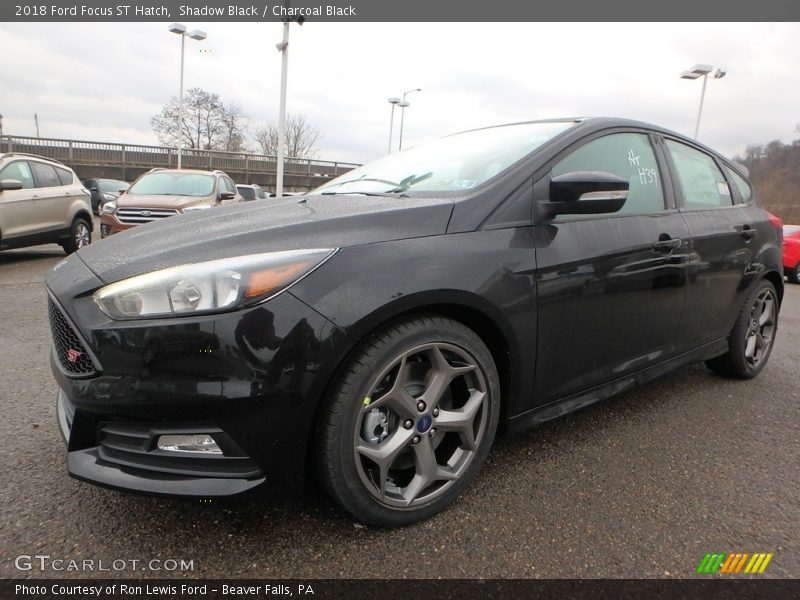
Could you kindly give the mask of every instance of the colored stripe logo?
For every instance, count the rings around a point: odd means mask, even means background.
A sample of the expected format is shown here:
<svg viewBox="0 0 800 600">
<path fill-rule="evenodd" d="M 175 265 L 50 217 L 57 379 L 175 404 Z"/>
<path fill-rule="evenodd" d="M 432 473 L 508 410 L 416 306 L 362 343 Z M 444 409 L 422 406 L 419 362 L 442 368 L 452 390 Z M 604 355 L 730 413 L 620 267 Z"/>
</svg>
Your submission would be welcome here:
<svg viewBox="0 0 800 600">
<path fill-rule="evenodd" d="M 707 553 L 702 560 L 696 571 L 697 573 L 708 574 L 720 573 L 721 574 L 760 574 L 764 572 L 767 566 L 773 557 L 773 553 Z"/>
</svg>

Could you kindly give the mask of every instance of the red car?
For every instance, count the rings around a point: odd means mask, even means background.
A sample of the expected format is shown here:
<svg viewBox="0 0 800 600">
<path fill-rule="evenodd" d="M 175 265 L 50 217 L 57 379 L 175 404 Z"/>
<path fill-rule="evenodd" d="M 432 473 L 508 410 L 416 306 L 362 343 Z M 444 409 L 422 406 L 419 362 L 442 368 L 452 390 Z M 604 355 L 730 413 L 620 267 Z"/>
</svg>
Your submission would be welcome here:
<svg viewBox="0 0 800 600">
<path fill-rule="evenodd" d="M 796 284 L 800 283 L 800 225 L 784 225 L 783 230 L 784 237 L 783 240 L 783 263 L 784 271 L 789 281 Z"/>
</svg>

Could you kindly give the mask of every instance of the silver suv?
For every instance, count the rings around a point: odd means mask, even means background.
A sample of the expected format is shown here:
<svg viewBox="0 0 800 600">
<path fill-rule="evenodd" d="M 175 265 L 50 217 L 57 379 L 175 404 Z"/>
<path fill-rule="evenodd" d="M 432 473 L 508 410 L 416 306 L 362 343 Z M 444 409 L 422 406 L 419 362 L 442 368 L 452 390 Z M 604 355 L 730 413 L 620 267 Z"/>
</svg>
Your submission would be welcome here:
<svg viewBox="0 0 800 600">
<path fill-rule="evenodd" d="M 68 254 L 90 243 L 93 226 L 90 195 L 70 168 L 57 161 L 31 154 L 15 153 L 0 154 L 0 250 L 49 243 L 59 243 Z"/>
</svg>

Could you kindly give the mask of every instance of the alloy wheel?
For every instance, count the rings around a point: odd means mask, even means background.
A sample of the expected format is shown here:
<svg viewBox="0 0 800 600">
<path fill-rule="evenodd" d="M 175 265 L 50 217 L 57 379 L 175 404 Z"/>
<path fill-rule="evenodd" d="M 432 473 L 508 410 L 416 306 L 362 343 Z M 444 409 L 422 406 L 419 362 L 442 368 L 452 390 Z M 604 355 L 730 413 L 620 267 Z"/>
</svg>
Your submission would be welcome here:
<svg viewBox="0 0 800 600">
<path fill-rule="evenodd" d="M 413 508 L 433 500 L 441 495 L 467 471 L 482 443 L 489 419 L 489 394 L 485 375 L 475 359 L 464 349 L 449 343 L 429 343 L 414 348 L 397 357 L 377 377 L 363 401 L 354 436 L 355 461 L 361 482 L 377 501 L 394 509 Z"/>
<path fill-rule="evenodd" d="M 745 337 L 744 354 L 747 363 L 752 367 L 757 367 L 769 353 L 773 343 L 776 326 L 777 304 L 774 292 L 770 289 L 764 289 L 756 298 L 751 310 L 747 333 Z"/>
<path fill-rule="evenodd" d="M 80 248 L 84 247 L 90 243 L 91 237 L 91 233 L 87 225 L 83 222 L 79 222 L 75 227 L 74 236 L 76 247 Z"/>
</svg>

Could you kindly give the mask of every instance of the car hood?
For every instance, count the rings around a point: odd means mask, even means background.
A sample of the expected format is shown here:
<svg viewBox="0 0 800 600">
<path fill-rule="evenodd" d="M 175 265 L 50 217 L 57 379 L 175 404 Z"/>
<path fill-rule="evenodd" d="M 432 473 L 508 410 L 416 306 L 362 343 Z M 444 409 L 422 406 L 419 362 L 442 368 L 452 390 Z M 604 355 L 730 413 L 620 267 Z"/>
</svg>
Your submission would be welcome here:
<svg viewBox="0 0 800 600">
<path fill-rule="evenodd" d="M 118 208 L 138 207 L 143 208 L 161 208 L 176 209 L 180 210 L 188 206 L 193 206 L 201 204 L 210 204 L 212 201 L 212 196 L 199 197 L 187 196 L 165 195 L 129 195 L 128 193 L 118 196 L 117 203 Z"/>
<path fill-rule="evenodd" d="M 449 199 L 390 198 L 356 195 L 319 196 L 312 195 L 275 202 L 258 202 L 242 203 L 183 214 L 136 227 L 82 248 L 76 255 L 106 284 L 144 273 L 181 264 L 273 251 L 309 248 L 338 248 L 394 240 L 444 234 L 454 207 Z"/>
</svg>

